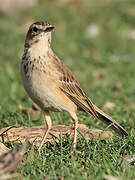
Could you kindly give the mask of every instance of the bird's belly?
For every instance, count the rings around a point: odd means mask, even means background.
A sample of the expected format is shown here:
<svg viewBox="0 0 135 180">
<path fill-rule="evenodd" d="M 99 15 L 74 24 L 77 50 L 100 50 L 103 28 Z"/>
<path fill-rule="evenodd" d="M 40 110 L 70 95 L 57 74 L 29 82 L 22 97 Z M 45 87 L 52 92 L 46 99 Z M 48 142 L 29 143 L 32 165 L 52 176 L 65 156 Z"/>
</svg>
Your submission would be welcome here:
<svg viewBox="0 0 135 180">
<path fill-rule="evenodd" d="M 52 79 L 48 79 L 51 77 L 44 76 L 34 73 L 33 73 L 30 78 L 23 78 L 23 81 L 24 87 L 31 98 L 41 109 L 45 111 L 45 110 L 56 111 L 71 111 L 74 105 L 65 95 L 61 96 L 59 93 L 59 91 Z"/>
</svg>

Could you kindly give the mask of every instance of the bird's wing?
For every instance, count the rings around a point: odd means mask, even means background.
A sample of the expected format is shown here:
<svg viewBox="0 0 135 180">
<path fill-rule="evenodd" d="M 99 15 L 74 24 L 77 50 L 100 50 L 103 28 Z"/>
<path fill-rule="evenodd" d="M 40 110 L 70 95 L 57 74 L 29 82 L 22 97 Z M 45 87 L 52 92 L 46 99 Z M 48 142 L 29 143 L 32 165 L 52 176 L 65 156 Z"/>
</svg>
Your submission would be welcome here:
<svg viewBox="0 0 135 180">
<path fill-rule="evenodd" d="M 91 102 L 87 97 L 83 91 L 80 87 L 79 83 L 76 81 L 71 71 L 60 61 L 58 57 L 51 53 L 50 55 L 51 55 L 50 59 L 53 59 L 53 65 L 56 72 L 57 70 L 58 78 L 58 85 L 60 90 L 65 94 L 76 104 L 78 108 L 90 114 L 96 118 L 97 118 L 97 115 Z"/>
</svg>

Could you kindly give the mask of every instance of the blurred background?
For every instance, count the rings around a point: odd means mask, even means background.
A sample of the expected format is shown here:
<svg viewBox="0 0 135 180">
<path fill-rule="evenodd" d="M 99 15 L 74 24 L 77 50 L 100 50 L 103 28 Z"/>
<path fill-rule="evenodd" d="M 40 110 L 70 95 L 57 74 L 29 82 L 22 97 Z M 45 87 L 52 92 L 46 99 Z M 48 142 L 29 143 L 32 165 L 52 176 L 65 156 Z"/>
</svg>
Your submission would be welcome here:
<svg viewBox="0 0 135 180">
<path fill-rule="evenodd" d="M 22 124 L 28 126 L 44 123 L 41 116 L 35 119 L 23 116 L 21 109 L 24 107 L 26 108 L 31 107 L 32 103 L 25 91 L 22 85 L 19 66 L 21 61 L 21 57 L 23 53 L 25 37 L 27 31 L 30 25 L 36 21 L 48 21 L 56 27 L 52 39 L 52 48 L 57 55 L 72 71 L 84 90 L 94 103 L 100 107 L 125 127 L 129 129 L 135 125 L 134 121 L 135 113 L 135 45 L 135 0 L 4 0 L 0 0 L 0 126 L 3 127 L 14 124 L 18 125 Z M 69 124 L 69 116 L 66 114 L 52 113 L 53 124 L 63 123 L 64 124 Z M 100 126 L 100 122 L 89 121 L 89 117 L 82 113 L 79 113 L 80 117 L 80 122 L 84 122 L 88 125 L 96 127 Z"/>
</svg>

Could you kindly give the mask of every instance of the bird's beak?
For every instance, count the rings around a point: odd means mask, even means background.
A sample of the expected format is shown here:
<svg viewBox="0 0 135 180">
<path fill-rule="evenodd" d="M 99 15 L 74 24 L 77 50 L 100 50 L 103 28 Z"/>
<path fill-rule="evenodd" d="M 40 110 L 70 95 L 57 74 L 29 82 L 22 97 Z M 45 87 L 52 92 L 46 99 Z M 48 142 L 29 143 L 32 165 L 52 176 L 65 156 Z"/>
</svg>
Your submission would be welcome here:
<svg viewBox="0 0 135 180">
<path fill-rule="evenodd" d="M 49 26 L 51 27 L 47 27 L 44 31 L 45 32 L 50 32 L 56 27 L 52 26 Z"/>
</svg>

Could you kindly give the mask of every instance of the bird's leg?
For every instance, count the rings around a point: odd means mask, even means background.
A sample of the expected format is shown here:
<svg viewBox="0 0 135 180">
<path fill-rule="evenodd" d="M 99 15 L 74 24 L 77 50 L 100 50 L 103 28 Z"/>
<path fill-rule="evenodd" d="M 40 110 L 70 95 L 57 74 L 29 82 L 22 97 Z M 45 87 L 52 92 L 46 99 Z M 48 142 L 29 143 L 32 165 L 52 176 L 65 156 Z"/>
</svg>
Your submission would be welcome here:
<svg viewBox="0 0 135 180">
<path fill-rule="evenodd" d="M 74 153 L 76 149 L 77 135 L 78 121 L 78 119 L 75 112 L 71 112 L 70 114 L 74 123 L 74 133 L 73 146 L 72 153 Z"/>
<path fill-rule="evenodd" d="M 50 116 L 48 111 L 45 111 L 44 115 L 46 123 L 46 130 L 43 137 L 39 147 L 38 149 L 39 155 L 40 153 L 41 148 L 45 141 L 50 130 L 52 125 Z"/>
</svg>

